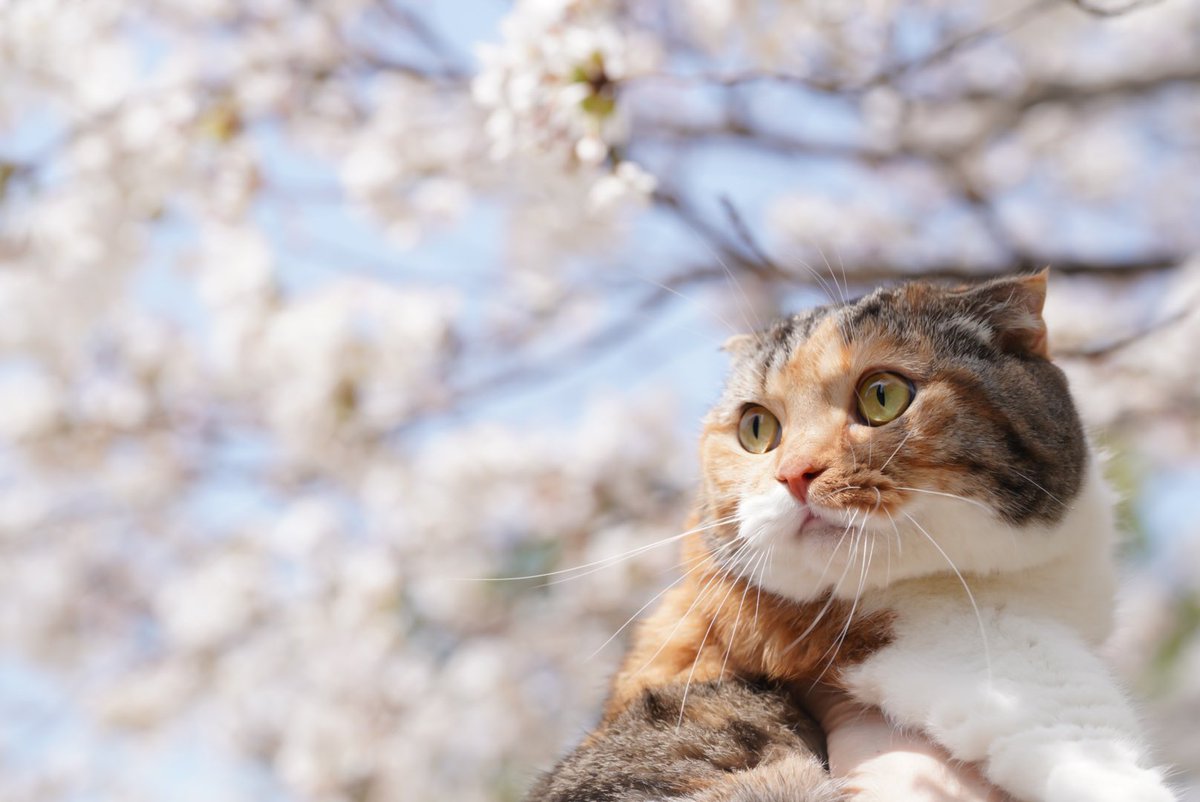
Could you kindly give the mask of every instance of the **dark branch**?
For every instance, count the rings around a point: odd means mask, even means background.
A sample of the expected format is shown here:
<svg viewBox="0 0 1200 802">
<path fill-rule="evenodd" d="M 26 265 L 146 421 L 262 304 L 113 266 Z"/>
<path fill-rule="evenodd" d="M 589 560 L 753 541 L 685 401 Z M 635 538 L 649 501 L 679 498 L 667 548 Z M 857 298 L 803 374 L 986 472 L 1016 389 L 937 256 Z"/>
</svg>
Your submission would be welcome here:
<svg viewBox="0 0 1200 802">
<path fill-rule="evenodd" d="M 909 152 L 884 151 L 855 145 L 808 140 L 780 133 L 761 130 L 741 120 L 731 120 L 719 125 L 700 126 L 680 124 L 667 120 L 641 120 L 636 122 L 633 140 L 645 142 L 665 141 L 678 144 L 718 144 L 733 142 L 765 152 L 774 152 L 782 155 L 855 160 L 870 163 L 879 163 L 912 157 L 917 154 Z"/>
<path fill-rule="evenodd" d="M 1045 103 L 1079 104 L 1124 97 L 1142 97 L 1150 93 L 1177 86 L 1200 83 L 1200 67 L 1194 65 L 1149 75 L 1127 76 L 1109 81 L 1092 83 L 1066 83 L 1042 82 L 1033 84 L 1017 97 L 1015 106 L 1021 110 Z M 969 95 L 959 99 L 972 100 L 987 99 Z"/>
<path fill-rule="evenodd" d="M 764 248 L 760 245 L 745 222 L 739 211 L 728 196 L 723 195 L 720 199 L 721 206 L 737 238 L 756 260 L 777 272 L 781 271 L 766 253 Z"/>
<path fill-rule="evenodd" d="M 1119 351 L 1157 335 L 1190 317 L 1195 311 L 1194 305 L 1188 304 L 1177 312 L 1151 325 L 1120 338 L 1104 344 L 1076 349 L 1054 351 L 1056 357 L 1096 360 L 1106 358 Z"/>
<path fill-rule="evenodd" d="M 867 81 L 860 89 L 892 84 L 898 80 L 941 62 L 961 51 L 992 37 L 1015 30 L 1058 4 L 1060 0 L 1034 0 L 1034 1 L 978 28 L 951 39 L 924 56 L 892 66 Z"/>
<path fill-rule="evenodd" d="M 1085 0 L 1071 0 L 1071 4 L 1090 15 L 1100 17 L 1112 17 L 1121 16 L 1142 8 L 1158 4 L 1162 0 L 1134 0 L 1122 6 L 1110 8 L 1095 5 Z"/>
<path fill-rule="evenodd" d="M 486 398 L 491 401 L 506 394 L 529 389 L 534 384 L 540 392 L 554 379 L 571 375 L 571 368 L 586 364 L 626 343 L 645 330 L 638 319 L 662 307 L 680 296 L 677 288 L 664 284 L 654 284 L 633 307 L 599 327 L 585 337 L 559 349 L 549 356 L 534 362 L 520 362 L 511 364 L 473 381 L 465 382 L 450 390 L 439 405 L 416 412 L 389 433 L 393 436 L 403 436 L 418 422 L 460 410 L 466 403 Z"/>
<path fill-rule="evenodd" d="M 1024 6 L 962 34 L 952 38 L 925 55 L 889 66 L 866 80 L 857 83 L 831 78 L 823 78 L 764 69 L 752 69 L 722 73 L 702 72 L 689 74 L 659 73 L 634 77 L 623 82 L 628 85 L 653 81 L 701 84 L 736 89 L 748 84 L 761 83 L 779 83 L 822 94 L 854 96 L 874 87 L 889 84 L 941 62 L 955 54 L 980 42 L 1012 31 L 1059 4 L 1062 0 L 1034 0 Z"/>
<path fill-rule="evenodd" d="M 1174 257 L 1154 258 L 1132 258 L 1128 260 L 1097 261 L 1031 257 L 1014 262 L 970 265 L 957 262 L 930 262 L 915 265 L 878 262 L 870 264 L 845 264 L 844 271 L 849 284 L 864 287 L 885 283 L 917 279 L 958 282 L 971 282 L 1049 266 L 1053 273 L 1111 280 L 1125 280 L 1160 274 L 1178 267 L 1187 257 L 1182 255 Z M 673 275 L 663 282 L 673 287 L 690 286 L 723 279 L 727 274 L 720 266 L 702 264 L 693 266 Z M 812 285 L 815 281 L 811 274 L 782 269 L 774 270 L 762 265 L 759 272 L 777 281 L 798 286 Z"/>
<path fill-rule="evenodd" d="M 749 84 L 762 83 L 779 83 L 822 94 L 840 95 L 856 93 L 857 90 L 844 82 L 764 69 L 750 69 L 736 72 L 654 73 L 627 78 L 621 81 L 621 85 L 630 86 L 649 83 L 667 83 L 691 86 L 698 85 L 714 86 L 735 89 Z"/>
<path fill-rule="evenodd" d="M 420 15 L 410 8 L 403 6 L 400 0 L 381 0 L 380 6 L 386 13 L 409 31 L 428 51 L 437 56 L 448 66 L 452 66 L 455 71 L 465 75 L 467 71 L 463 66 L 463 59 L 445 36 Z"/>
<path fill-rule="evenodd" d="M 654 194 L 652 198 L 657 207 L 672 214 L 686 227 L 705 241 L 721 266 L 722 273 L 727 274 L 735 266 L 763 278 L 770 278 L 779 276 L 779 269 L 769 262 L 747 254 L 719 228 L 708 221 L 678 194 L 666 187 L 660 187 Z"/>
</svg>

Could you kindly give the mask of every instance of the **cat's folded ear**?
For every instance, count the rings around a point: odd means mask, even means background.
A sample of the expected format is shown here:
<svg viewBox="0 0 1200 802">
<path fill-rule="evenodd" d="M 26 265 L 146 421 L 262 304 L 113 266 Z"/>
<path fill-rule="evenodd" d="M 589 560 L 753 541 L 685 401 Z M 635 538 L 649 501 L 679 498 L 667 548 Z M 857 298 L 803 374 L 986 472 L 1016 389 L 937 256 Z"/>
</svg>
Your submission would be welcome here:
<svg viewBox="0 0 1200 802">
<path fill-rule="evenodd" d="M 758 341 L 757 336 L 750 334 L 737 334 L 728 338 L 721 346 L 721 350 L 729 354 L 735 359 L 745 356 L 752 350 Z"/>
<path fill-rule="evenodd" d="M 996 279 L 961 291 L 971 310 L 995 329 L 999 345 L 1006 351 L 1013 353 L 1027 353 L 1049 359 L 1047 329 L 1042 314 L 1045 300 L 1049 269 L 1045 268 L 1037 273 L 1023 276 Z"/>
</svg>

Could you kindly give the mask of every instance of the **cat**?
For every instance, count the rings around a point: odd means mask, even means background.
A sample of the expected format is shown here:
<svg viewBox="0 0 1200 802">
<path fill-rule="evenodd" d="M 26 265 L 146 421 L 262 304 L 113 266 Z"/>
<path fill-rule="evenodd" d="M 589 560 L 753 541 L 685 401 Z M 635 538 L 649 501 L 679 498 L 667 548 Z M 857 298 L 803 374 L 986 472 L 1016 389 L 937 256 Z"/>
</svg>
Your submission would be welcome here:
<svg viewBox="0 0 1200 802">
<path fill-rule="evenodd" d="M 660 799 L 817 802 L 840 798 L 826 773 L 820 734 L 799 699 L 819 679 L 882 711 L 896 726 L 919 729 L 959 760 L 978 763 L 990 782 L 1025 802 L 1169 802 L 1175 798 L 1147 757 L 1133 709 L 1095 651 L 1110 630 L 1115 587 L 1113 499 L 1070 396 L 1065 375 L 1049 360 L 1043 310 L 1047 281 L 1046 271 L 964 287 L 918 282 L 878 290 L 856 301 L 819 307 L 726 343 L 733 364 L 723 395 L 707 417 L 701 439 L 702 485 L 684 555 L 691 569 L 640 624 L 616 676 L 598 728 L 534 787 L 528 799 L 538 802 L 640 802 Z"/>
</svg>

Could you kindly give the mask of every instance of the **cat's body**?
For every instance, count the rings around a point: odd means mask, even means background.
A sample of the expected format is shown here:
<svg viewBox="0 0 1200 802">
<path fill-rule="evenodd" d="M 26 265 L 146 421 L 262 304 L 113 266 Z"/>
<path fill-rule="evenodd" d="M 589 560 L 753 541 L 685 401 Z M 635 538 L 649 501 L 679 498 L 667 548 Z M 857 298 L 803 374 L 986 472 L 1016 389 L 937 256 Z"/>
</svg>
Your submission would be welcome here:
<svg viewBox="0 0 1200 802">
<path fill-rule="evenodd" d="M 954 291 L 917 283 L 787 319 L 761 335 L 732 340 L 734 371 L 702 437 L 703 482 L 697 519 L 702 527 L 684 551 L 694 568 L 641 626 L 614 683 L 602 726 L 576 753 L 604 754 L 651 694 L 681 687 L 678 706 L 686 708 L 687 687 L 702 684 L 710 706 L 719 703 L 721 683 L 742 689 L 747 678 L 772 682 L 793 702 L 818 678 L 881 710 L 898 725 L 922 730 L 959 760 L 978 762 L 989 780 L 1025 802 L 1169 802 L 1173 797 L 1147 763 L 1133 712 L 1095 652 L 1110 628 L 1114 589 L 1112 500 L 1084 436 L 1061 373 L 1048 361 L 1041 315 L 1045 275 Z M 807 775 L 804 787 L 763 784 L 761 774 L 789 775 L 771 761 L 728 771 L 718 798 L 822 800 L 834 792 L 825 780 Z M 716 781 L 656 797 L 596 792 L 568 758 L 532 798 L 568 802 L 695 798 Z M 730 690 L 728 717 L 735 721 L 742 704 Z M 647 746 L 665 735 L 651 727 L 639 736 Z M 811 765 L 813 751 L 796 748 L 799 759 Z"/>
<path fill-rule="evenodd" d="M 676 683 L 646 688 L 637 697 L 605 718 L 604 723 L 551 773 L 544 776 L 530 795 L 533 799 L 563 802 L 656 802 L 667 799 L 683 799 L 694 802 L 835 802 L 836 795 L 822 765 L 823 739 L 820 731 L 783 684 L 736 679 L 717 682 Z"/>
</svg>

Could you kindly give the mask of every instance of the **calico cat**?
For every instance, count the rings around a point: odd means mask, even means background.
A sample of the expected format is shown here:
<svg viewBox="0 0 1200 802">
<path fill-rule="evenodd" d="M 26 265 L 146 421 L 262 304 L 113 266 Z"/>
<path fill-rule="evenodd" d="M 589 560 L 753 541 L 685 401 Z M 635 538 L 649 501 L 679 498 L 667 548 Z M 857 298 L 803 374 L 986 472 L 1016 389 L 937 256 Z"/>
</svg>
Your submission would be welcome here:
<svg viewBox="0 0 1200 802">
<path fill-rule="evenodd" d="M 896 725 L 920 729 L 960 760 L 979 763 L 989 781 L 1026 802 L 1170 802 L 1174 797 L 1148 762 L 1132 709 L 1095 651 L 1110 629 L 1115 584 L 1113 499 L 1088 444 L 1062 372 L 1049 361 L 1043 315 L 1046 272 L 958 289 L 920 282 L 878 290 L 855 302 L 817 308 L 726 344 L 734 363 L 723 396 L 707 417 L 701 443 L 703 481 L 685 558 L 697 569 L 687 573 L 640 626 L 612 687 L 600 726 L 530 794 L 538 802 L 636 802 L 664 799 L 816 802 L 838 797 L 824 772 L 819 735 L 797 700 L 818 678 L 883 711 Z"/>
</svg>

